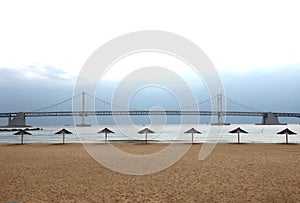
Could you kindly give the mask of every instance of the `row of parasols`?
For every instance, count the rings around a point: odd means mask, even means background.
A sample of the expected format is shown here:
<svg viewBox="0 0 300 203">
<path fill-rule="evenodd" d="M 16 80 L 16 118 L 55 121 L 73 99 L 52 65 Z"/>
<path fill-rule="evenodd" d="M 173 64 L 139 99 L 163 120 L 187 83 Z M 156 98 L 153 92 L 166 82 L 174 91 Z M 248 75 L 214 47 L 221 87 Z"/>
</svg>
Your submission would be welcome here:
<svg viewBox="0 0 300 203">
<path fill-rule="evenodd" d="M 288 144 L 288 135 L 295 135 L 296 133 L 287 128 L 277 133 L 278 134 L 285 134 L 286 136 L 286 144 Z M 234 133 L 238 135 L 238 143 L 240 143 L 240 133 L 249 133 L 239 127 L 235 129 L 228 132 L 230 133 Z M 113 131 L 107 128 L 105 128 L 100 131 L 97 133 L 101 133 L 105 134 L 105 143 L 107 143 L 108 139 L 107 135 L 111 133 L 115 133 Z M 148 128 L 144 128 L 143 130 L 137 132 L 140 134 L 145 134 L 145 143 L 147 143 L 147 137 L 148 133 L 156 133 Z M 24 142 L 23 137 L 25 135 L 30 135 L 32 134 L 24 130 L 21 130 L 14 134 L 15 135 L 21 135 L 21 144 L 25 143 Z M 62 134 L 63 136 L 63 142 L 61 143 L 65 144 L 65 135 L 67 134 L 71 134 L 73 133 L 65 129 L 63 129 L 59 131 L 54 134 Z M 194 143 L 194 134 L 201 134 L 201 132 L 193 128 L 192 128 L 184 133 L 190 133 L 192 136 L 192 143 Z"/>
</svg>

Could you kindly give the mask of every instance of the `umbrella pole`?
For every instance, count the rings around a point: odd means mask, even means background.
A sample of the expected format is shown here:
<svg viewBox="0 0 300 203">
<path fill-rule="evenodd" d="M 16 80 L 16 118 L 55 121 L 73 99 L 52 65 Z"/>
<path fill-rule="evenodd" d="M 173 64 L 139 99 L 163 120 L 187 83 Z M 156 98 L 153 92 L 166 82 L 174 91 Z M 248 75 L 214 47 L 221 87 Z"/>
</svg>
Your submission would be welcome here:
<svg viewBox="0 0 300 203">
<path fill-rule="evenodd" d="M 63 145 L 65 142 L 65 133 L 63 133 Z"/>
<path fill-rule="evenodd" d="M 193 143 L 193 138 L 194 140 L 193 134 L 192 132 L 192 145 Z"/>
<path fill-rule="evenodd" d="M 286 144 L 288 144 L 288 134 L 286 132 Z"/>
<path fill-rule="evenodd" d="M 240 133 L 238 131 L 238 143 L 240 143 Z"/>
<path fill-rule="evenodd" d="M 21 144 L 23 144 L 23 133 L 21 136 Z"/>
<path fill-rule="evenodd" d="M 105 133 L 105 143 L 107 143 L 107 133 Z"/>
<path fill-rule="evenodd" d="M 147 145 L 147 131 L 145 134 L 146 142 Z"/>
</svg>

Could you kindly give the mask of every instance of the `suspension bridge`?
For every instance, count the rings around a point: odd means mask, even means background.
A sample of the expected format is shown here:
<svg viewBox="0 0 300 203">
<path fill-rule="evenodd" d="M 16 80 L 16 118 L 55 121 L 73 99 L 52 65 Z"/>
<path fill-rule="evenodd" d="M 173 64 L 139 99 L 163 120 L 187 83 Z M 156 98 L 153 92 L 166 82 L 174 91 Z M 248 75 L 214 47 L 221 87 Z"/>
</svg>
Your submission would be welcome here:
<svg viewBox="0 0 300 203">
<path fill-rule="evenodd" d="M 183 107 L 180 109 L 185 109 L 202 105 L 206 103 L 211 103 L 216 99 L 217 111 L 180 110 L 172 110 L 156 111 L 132 109 L 127 107 L 111 103 L 93 96 L 87 93 L 83 92 L 63 101 L 41 108 L 25 112 L 12 112 L 0 113 L 0 118 L 8 118 L 8 123 L 7 127 L 23 127 L 27 126 L 26 121 L 26 117 L 55 117 L 70 116 L 81 117 L 81 123 L 77 126 L 91 126 L 85 122 L 87 116 L 157 116 L 161 116 L 165 115 L 170 116 L 217 116 L 217 122 L 212 124 L 221 125 L 230 124 L 228 123 L 224 123 L 224 117 L 229 116 L 259 117 L 263 118 L 262 119 L 261 125 L 276 125 L 280 124 L 278 117 L 285 117 L 300 118 L 300 113 L 271 112 L 265 112 L 257 110 L 237 102 L 230 98 L 220 94 L 193 105 L 187 107 Z M 46 111 L 67 103 L 79 98 L 81 101 L 81 110 L 73 110 L 65 111 L 61 110 L 57 111 Z M 109 110 L 109 108 L 102 110 L 90 110 L 86 108 L 87 99 L 99 102 L 107 105 L 111 107 L 114 106 L 120 110 Z M 224 111 L 224 101 L 244 109 L 248 111 Z"/>
</svg>

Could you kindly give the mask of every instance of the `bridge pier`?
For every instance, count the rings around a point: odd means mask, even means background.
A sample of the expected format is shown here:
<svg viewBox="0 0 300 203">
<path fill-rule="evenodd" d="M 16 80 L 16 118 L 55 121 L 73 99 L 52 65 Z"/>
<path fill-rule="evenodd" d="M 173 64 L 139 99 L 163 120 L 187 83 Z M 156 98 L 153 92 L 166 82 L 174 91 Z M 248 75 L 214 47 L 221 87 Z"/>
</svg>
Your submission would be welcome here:
<svg viewBox="0 0 300 203">
<path fill-rule="evenodd" d="M 10 113 L 9 118 L 7 127 L 29 127 L 31 126 L 27 126 L 26 123 L 26 117 L 24 112 L 19 112 L 13 119 Z"/>
<path fill-rule="evenodd" d="M 9 114 L 8 120 L 8 124 L 11 122 L 12 118 L 12 114 Z"/>
<path fill-rule="evenodd" d="M 92 125 L 90 124 L 85 123 L 85 117 L 87 117 L 87 115 L 83 112 L 81 116 L 80 114 L 81 118 L 81 123 L 76 125 L 78 127 L 89 127 Z"/>
<path fill-rule="evenodd" d="M 262 123 L 260 124 L 257 125 L 285 125 L 287 124 L 280 123 L 278 119 L 278 116 L 275 114 L 271 112 L 267 112 L 266 114 L 265 112 L 262 118 Z"/>
</svg>

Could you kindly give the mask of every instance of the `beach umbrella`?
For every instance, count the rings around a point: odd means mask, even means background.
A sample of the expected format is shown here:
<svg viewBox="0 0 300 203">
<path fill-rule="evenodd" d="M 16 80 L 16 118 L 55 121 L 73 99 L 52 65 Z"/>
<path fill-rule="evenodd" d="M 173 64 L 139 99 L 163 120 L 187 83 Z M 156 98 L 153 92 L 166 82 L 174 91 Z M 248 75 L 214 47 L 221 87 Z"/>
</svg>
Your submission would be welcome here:
<svg viewBox="0 0 300 203">
<path fill-rule="evenodd" d="M 296 133 L 287 128 L 277 133 L 278 134 L 285 134 L 286 136 L 286 144 L 288 144 L 288 135 L 295 135 Z"/>
<path fill-rule="evenodd" d="M 73 133 L 65 129 L 63 129 L 59 131 L 54 134 L 62 134 L 63 136 L 63 145 L 65 142 L 65 134 L 71 134 Z"/>
<path fill-rule="evenodd" d="M 240 133 L 249 133 L 239 127 L 233 130 L 229 131 L 229 133 L 237 133 L 238 135 L 238 143 L 240 143 Z"/>
<path fill-rule="evenodd" d="M 194 134 L 195 133 L 200 134 L 202 133 L 193 128 L 191 128 L 191 129 L 185 132 L 186 133 L 191 133 L 192 135 L 192 142 L 193 144 Z"/>
<path fill-rule="evenodd" d="M 98 132 L 99 133 L 104 133 L 105 135 L 105 143 L 107 143 L 107 134 L 110 133 L 114 133 L 114 132 L 107 128 L 105 128 Z"/>
<path fill-rule="evenodd" d="M 144 129 L 138 132 L 140 134 L 145 134 L 145 140 L 147 144 L 147 134 L 149 133 L 153 133 L 155 132 L 147 128 Z"/>
<path fill-rule="evenodd" d="M 13 134 L 16 135 L 21 135 L 21 144 L 23 144 L 23 136 L 26 135 L 32 135 L 32 134 L 24 130 L 20 130 L 17 132 Z"/>
</svg>

